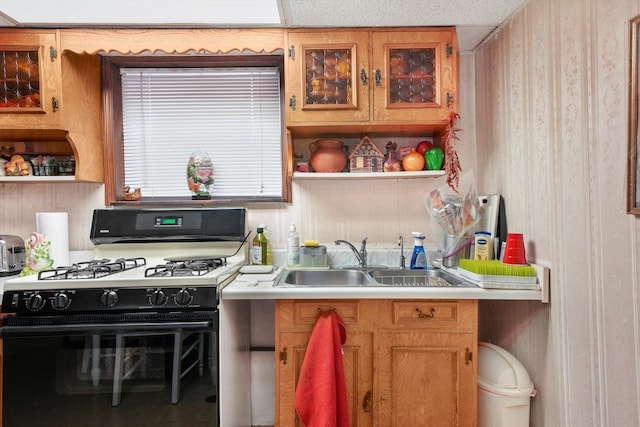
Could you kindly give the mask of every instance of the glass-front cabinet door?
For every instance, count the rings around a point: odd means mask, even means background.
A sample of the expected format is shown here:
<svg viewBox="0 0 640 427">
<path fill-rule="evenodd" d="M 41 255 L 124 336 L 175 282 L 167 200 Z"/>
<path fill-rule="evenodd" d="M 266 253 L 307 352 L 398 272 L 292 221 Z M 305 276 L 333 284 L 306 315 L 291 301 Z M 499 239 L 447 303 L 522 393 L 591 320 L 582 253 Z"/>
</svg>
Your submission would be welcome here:
<svg viewBox="0 0 640 427">
<path fill-rule="evenodd" d="M 288 57 L 286 61 L 288 116 L 289 122 L 323 122 L 368 121 L 370 101 L 368 87 L 369 76 L 368 43 L 369 32 L 329 31 L 318 32 L 312 31 L 302 32 L 290 31 L 288 35 Z"/>
<path fill-rule="evenodd" d="M 448 112 L 454 108 L 457 101 L 456 85 L 457 75 L 457 48 L 454 44 L 454 35 L 453 30 L 444 29 L 431 31 L 377 31 L 372 33 L 374 90 L 374 121 L 433 121 L 446 120 Z"/>
<path fill-rule="evenodd" d="M 54 125 L 59 122 L 57 111 L 60 100 L 61 73 L 56 36 L 55 32 L 15 31 L 1 31 L 0 39 L 0 125 L 5 128 L 21 129 L 26 128 L 41 128 Z"/>
</svg>

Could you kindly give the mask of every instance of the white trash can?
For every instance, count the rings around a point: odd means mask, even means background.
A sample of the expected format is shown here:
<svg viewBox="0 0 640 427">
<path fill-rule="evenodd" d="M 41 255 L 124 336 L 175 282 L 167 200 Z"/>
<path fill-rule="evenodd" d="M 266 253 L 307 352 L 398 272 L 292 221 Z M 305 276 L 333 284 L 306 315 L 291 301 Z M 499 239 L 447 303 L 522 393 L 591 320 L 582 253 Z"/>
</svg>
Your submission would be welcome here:
<svg viewBox="0 0 640 427">
<path fill-rule="evenodd" d="M 480 342 L 478 354 L 478 427 L 528 427 L 530 415 L 530 398 L 535 396 L 536 391 L 528 373 L 522 364 L 511 354 L 504 349 L 490 343 Z"/>
</svg>

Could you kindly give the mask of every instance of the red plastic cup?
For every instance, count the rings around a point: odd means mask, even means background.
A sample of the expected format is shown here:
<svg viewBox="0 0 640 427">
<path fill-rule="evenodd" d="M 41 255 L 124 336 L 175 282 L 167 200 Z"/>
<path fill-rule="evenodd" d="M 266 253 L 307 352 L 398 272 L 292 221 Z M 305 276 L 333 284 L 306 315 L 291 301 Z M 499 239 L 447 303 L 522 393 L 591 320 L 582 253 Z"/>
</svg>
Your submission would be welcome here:
<svg viewBox="0 0 640 427">
<path fill-rule="evenodd" d="M 507 236 L 504 255 L 503 259 L 503 263 L 508 264 L 512 264 L 523 265 L 527 264 L 523 234 L 519 233 L 508 233 Z"/>
</svg>

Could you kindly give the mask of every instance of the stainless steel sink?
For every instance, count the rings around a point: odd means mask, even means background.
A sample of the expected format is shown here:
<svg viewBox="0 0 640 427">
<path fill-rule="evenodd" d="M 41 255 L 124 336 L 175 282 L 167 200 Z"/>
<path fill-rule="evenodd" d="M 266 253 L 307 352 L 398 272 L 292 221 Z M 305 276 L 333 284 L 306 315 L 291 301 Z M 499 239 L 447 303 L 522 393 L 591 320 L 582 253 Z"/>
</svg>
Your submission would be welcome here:
<svg viewBox="0 0 640 427">
<path fill-rule="evenodd" d="M 365 286 L 374 284 L 372 278 L 362 270 L 348 270 L 344 269 L 334 270 L 285 270 L 276 279 L 274 286 L 283 287 L 317 287 L 356 286 Z"/>
<path fill-rule="evenodd" d="M 439 269 L 420 270 L 402 269 L 371 269 L 368 272 L 375 281 L 377 286 L 395 286 L 418 287 L 449 287 L 472 286 L 459 278 Z"/>
<path fill-rule="evenodd" d="M 385 268 L 376 268 L 366 268 L 319 270 L 290 270 L 284 269 L 276 279 L 274 283 L 275 287 L 316 287 L 381 286 L 419 287 L 472 287 L 474 286 L 457 277 L 440 269 L 418 270 Z"/>
</svg>

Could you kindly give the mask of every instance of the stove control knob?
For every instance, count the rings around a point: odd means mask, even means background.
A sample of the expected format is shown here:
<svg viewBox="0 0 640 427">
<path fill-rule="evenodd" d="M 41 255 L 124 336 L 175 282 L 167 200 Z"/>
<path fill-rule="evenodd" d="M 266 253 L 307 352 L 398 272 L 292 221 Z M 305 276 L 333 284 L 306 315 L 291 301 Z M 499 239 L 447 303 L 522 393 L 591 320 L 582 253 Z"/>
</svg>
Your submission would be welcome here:
<svg viewBox="0 0 640 427">
<path fill-rule="evenodd" d="M 152 306 L 160 306 L 165 305 L 168 299 L 167 296 L 164 291 L 163 291 L 159 289 L 153 292 L 149 297 L 149 301 Z"/>
<path fill-rule="evenodd" d="M 27 310 L 28 310 L 33 312 L 41 310 L 44 306 L 46 301 L 45 300 L 42 295 L 35 293 L 34 293 L 27 298 L 26 305 Z"/>
<path fill-rule="evenodd" d="M 175 297 L 175 301 L 178 306 L 187 306 L 192 302 L 193 298 L 193 297 L 189 292 L 189 291 L 185 289 L 182 289 L 176 293 Z"/>
<path fill-rule="evenodd" d="M 117 292 L 114 290 L 105 290 L 102 295 L 101 298 L 101 302 L 103 306 L 107 308 L 111 308 L 115 307 L 118 303 L 119 302 L 119 298 Z"/>
<path fill-rule="evenodd" d="M 55 295 L 51 302 L 52 303 L 52 307 L 57 310 L 64 310 L 69 307 L 70 301 L 68 295 L 62 292 L 56 294 Z"/>
</svg>

